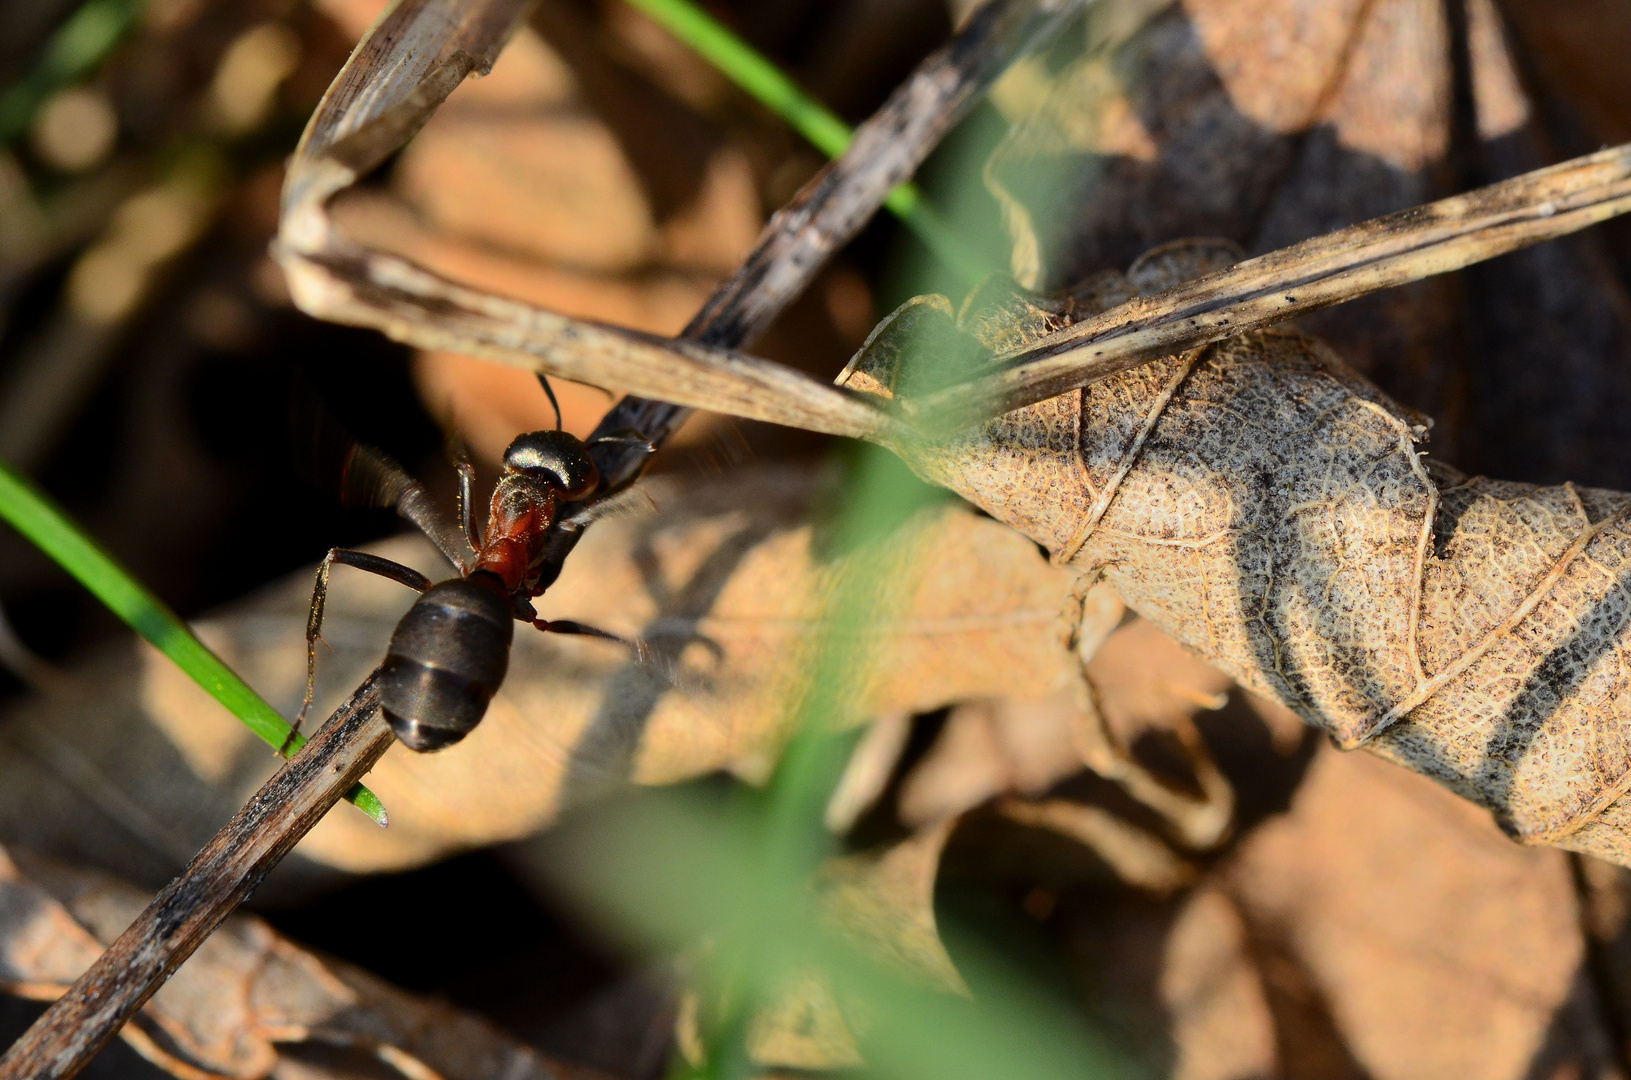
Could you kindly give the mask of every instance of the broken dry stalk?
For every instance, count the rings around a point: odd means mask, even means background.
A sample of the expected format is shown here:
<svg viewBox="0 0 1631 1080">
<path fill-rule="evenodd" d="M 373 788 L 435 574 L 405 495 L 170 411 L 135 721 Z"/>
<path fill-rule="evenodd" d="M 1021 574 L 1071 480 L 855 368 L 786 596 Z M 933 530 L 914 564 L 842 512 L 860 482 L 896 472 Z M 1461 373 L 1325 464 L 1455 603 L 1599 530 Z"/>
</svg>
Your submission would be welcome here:
<svg viewBox="0 0 1631 1080">
<path fill-rule="evenodd" d="M 296 844 L 377 761 L 394 739 L 378 708 L 377 695 L 370 677 L 288 765 L 275 774 L 194 859 L 181 876 L 168 885 L 87 972 L 0 1059 L 0 1080 L 56 1080 L 76 1075 Z"/>
<path fill-rule="evenodd" d="M 926 397 L 910 408 L 925 426 L 944 427 L 974 422 L 1062 394 L 1148 361 L 1423 278 L 1445 273 L 1594 225 L 1631 210 L 1631 147 L 1628 143 L 1436 202 L 1388 215 L 1250 259 L 1159 294 L 1135 299 L 993 360 L 996 372 Z"/>
<path fill-rule="evenodd" d="M 970 22 L 952 43 L 928 60 L 861 129 L 844 157 L 826 169 L 773 222 L 741 271 L 706 307 L 680 342 L 573 318 L 455 284 L 403 259 L 359 246 L 341 234 L 328 214 L 328 201 L 399 149 L 468 72 L 487 69 L 525 5 L 514 0 L 460 6 L 449 0 L 410 0 L 393 8 L 357 50 L 324 99 L 289 169 L 277 250 L 298 304 L 317 317 L 371 327 L 419 347 L 452 349 L 684 406 L 711 408 L 740 416 L 857 437 L 875 436 L 891 421 L 865 400 L 791 370 L 720 346 L 744 342 L 805 287 L 827 256 L 859 229 L 1014 57 L 1088 0 L 999 0 Z M 632 403 L 607 421 L 658 443 L 676 421 L 629 423 L 640 407 Z M 603 474 L 619 482 L 628 470 L 601 465 Z"/>
</svg>

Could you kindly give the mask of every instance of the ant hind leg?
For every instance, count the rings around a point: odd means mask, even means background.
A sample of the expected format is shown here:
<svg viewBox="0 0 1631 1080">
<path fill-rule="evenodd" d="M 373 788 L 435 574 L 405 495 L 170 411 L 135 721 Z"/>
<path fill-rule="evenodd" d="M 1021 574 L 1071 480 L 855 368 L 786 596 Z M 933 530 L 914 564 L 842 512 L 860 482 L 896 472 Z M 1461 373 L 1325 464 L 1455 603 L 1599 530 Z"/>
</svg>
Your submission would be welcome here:
<svg viewBox="0 0 1631 1080">
<path fill-rule="evenodd" d="M 320 639 L 331 567 L 336 563 L 349 566 L 385 577 L 422 593 L 433 584 L 428 578 L 409 567 L 382 557 L 351 549 L 333 548 L 325 556 L 318 568 L 309 612 L 306 636 L 307 652 L 307 681 L 302 706 L 277 754 L 287 757 L 290 747 L 298 736 L 314 701 L 316 645 Z"/>
<path fill-rule="evenodd" d="M 637 639 L 629 639 L 605 630 L 573 620 L 554 620 L 534 619 L 532 625 L 541 632 L 580 636 L 592 637 L 617 643 L 633 651 L 638 662 L 644 664 L 650 659 L 650 647 L 645 641 Z"/>
</svg>

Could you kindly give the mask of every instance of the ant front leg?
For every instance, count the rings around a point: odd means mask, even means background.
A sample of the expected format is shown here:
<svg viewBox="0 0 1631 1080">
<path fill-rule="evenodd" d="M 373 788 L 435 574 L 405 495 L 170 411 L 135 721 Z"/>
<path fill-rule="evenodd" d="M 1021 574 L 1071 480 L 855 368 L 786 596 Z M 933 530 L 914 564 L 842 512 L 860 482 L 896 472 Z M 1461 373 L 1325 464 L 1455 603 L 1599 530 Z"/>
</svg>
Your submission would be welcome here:
<svg viewBox="0 0 1631 1080">
<path fill-rule="evenodd" d="M 466 542 L 472 553 L 479 555 L 482 548 L 482 542 L 473 519 L 473 506 L 472 491 L 474 476 L 473 466 L 460 448 L 454 457 L 453 464 L 458 476 L 458 508 L 460 524 Z"/>
<path fill-rule="evenodd" d="M 431 581 L 418 571 L 389 559 L 352 549 L 332 548 L 319 565 L 309 612 L 306 636 L 307 652 L 307 682 L 302 706 L 278 752 L 282 756 L 287 756 L 289 748 L 299 733 L 314 701 L 316 643 L 320 638 L 331 567 L 336 563 L 349 566 L 387 578 L 422 593 L 431 587 Z"/>
</svg>

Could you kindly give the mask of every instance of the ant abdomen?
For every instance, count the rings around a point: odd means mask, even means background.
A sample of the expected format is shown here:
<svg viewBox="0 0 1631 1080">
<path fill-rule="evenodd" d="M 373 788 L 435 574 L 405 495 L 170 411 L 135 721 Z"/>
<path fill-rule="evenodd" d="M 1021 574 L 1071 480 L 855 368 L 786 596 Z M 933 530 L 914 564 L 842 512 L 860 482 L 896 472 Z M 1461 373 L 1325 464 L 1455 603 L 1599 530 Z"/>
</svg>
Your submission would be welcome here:
<svg viewBox="0 0 1631 1080">
<path fill-rule="evenodd" d="M 415 751 L 432 751 L 459 741 L 478 724 L 506 674 L 513 631 L 513 617 L 504 599 L 493 589 L 469 580 L 453 579 L 428 588 L 397 625 L 378 682 L 385 716 L 400 740 Z"/>
</svg>

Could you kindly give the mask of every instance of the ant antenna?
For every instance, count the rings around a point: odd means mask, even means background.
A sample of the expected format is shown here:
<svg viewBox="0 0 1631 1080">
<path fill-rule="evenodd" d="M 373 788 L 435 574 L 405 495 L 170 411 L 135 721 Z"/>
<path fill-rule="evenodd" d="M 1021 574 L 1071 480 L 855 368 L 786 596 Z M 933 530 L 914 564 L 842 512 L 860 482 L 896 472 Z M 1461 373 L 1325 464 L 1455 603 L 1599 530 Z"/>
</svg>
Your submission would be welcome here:
<svg viewBox="0 0 1631 1080">
<path fill-rule="evenodd" d="M 539 372 L 536 376 L 554 411 L 556 421 L 555 430 L 562 431 L 562 413 L 557 398 L 545 373 Z"/>
</svg>

